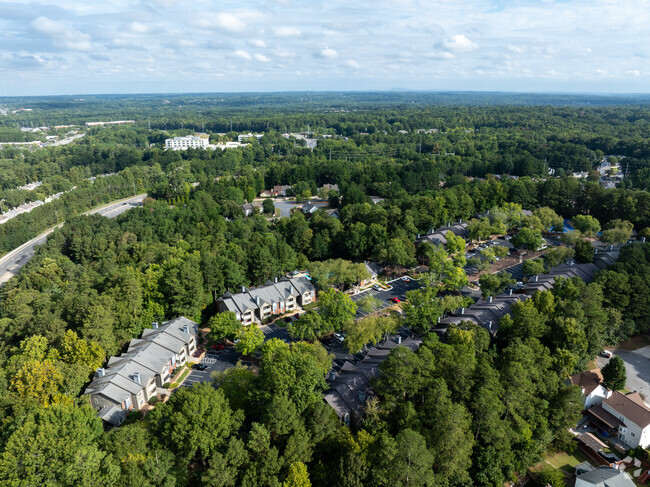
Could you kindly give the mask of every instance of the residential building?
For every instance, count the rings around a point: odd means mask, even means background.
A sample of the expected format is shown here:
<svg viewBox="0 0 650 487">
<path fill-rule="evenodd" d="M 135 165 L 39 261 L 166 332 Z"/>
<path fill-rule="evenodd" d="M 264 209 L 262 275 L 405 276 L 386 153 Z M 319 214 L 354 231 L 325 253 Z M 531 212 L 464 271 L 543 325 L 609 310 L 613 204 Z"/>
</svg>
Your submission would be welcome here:
<svg viewBox="0 0 650 487">
<path fill-rule="evenodd" d="M 331 370 L 327 378 L 330 388 L 324 395 L 324 400 L 334 409 L 340 420 L 347 425 L 359 426 L 367 400 L 371 398 L 373 394 L 371 387 L 372 380 L 380 374 L 379 364 L 386 359 L 392 349 L 398 346 L 404 346 L 413 350 L 418 349 L 422 340 L 410 338 L 402 339 L 400 335 L 382 344 L 369 348 L 364 358 L 356 363 L 345 361 L 338 371 Z"/>
<path fill-rule="evenodd" d="M 602 383 L 603 379 L 602 375 L 599 369 L 588 371 L 572 375 L 567 381 L 572 385 L 576 385 L 581 388 L 583 405 L 584 409 L 588 409 L 593 406 L 601 404 L 603 401 L 611 396 L 612 392 L 607 389 Z"/>
<path fill-rule="evenodd" d="M 256 208 L 258 213 L 262 213 L 263 207 L 262 203 L 256 202 L 252 202 L 254 203 L 246 203 L 242 205 L 241 204 L 242 211 L 243 210 L 246 217 L 250 216 L 256 212 Z"/>
<path fill-rule="evenodd" d="M 309 202 L 306 202 L 302 207 L 302 212 L 305 214 L 312 214 L 317 210 L 319 209 L 319 206 L 313 203 Z"/>
<path fill-rule="evenodd" d="M 265 134 L 255 134 L 248 132 L 250 133 L 244 134 L 239 134 L 238 137 L 238 142 L 240 143 L 248 141 L 252 139 L 255 139 L 259 141 L 264 135 Z"/>
<path fill-rule="evenodd" d="M 624 394 L 615 390 L 608 399 L 603 400 L 601 405 L 592 407 L 588 412 L 593 423 L 608 433 L 616 436 L 632 448 L 639 446 L 646 449 L 650 444 L 650 411 L 639 394 L 635 392 Z"/>
<path fill-rule="evenodd" d="M 320 191 L 339 191 L 339 188 L 337 184 L 324 184 L 320 189 Z"/>
<path fill-rule="evenodd" d="M 577 476 L 575 483 L 575 487 L 634 487 L 635 485 L 629 474 L 622 470 L 607 466 L 601 466 L 592 470 Z"/>
<path fill-rule="evenodd" d="M 487 300 L 481 299 L 467 308 L 460 308 L 454 311 L 448 316 L 440 320 L 437 331 L 444 331 L 450 325 L 469 321 L 483 327 L 492 334 L 496 334 L 498 328 L 498 324 L 502 317 L 510 313 L 511 306 L 514 302 L 527 299 L 529 296 L 522 294 L 515 294 L 510 290 L 495 297 L 488 297 Z"/>
<path fill-rule="evenodd" d="M 287 196 L 287 191 L 291 189 L 291 186 L 285 185 L 275 185 L 272 190 L 271 192 L 273 196 Z"/>
<path fill-rule="evenodd" d="M 316 290 L 310 280 L 305 277 L 282 277 L 257 288 L 249 289 L 242 287 L 242 291 L 236 294 L 226 293 L 217 300 L 217 308 L 219 312 L 232 311 L 245 326 L 255 322 L 260 322 L 273 315 L 283 314 L 294 310 L 299 306 L 304 306 L 314 301 L 316 297 Z"/>
<path fill-rule="evenodd" d="M 371 200 L 372 203 L 376 205 L 377 204 L 385 200 L 384 199 L 384 198 L 376 196 L 369 196 Z"/>
<path fill-rule="evenodd" d="M 189 148 L 207 148 L 209 143 L 209 136 L 206 134 L 197 134 L 193 136 L 176 137 L 165 140 L 165 148 L 175 150 L 185 150 Z"/>
<path fill-rule="evenodd" d="M 273 196 L 274 196 L 271 190 L 263 190 L 260 194 L 259 196 L 262 198 L 269 198 Z"/>
<path fill-rule="evenodd" d="M 98 415 L 106 422 L 116 425 L 121 423 L 130 410 L 139 410 L 153 397 L 157 394 L 157 390 L 170 380 L 174 370 L 178 367 L 184 365 L 196 350 L 198 327 L 196 323 L 184 317 L 179 317 L 159 325 L 155 322 L 152 329 L 145 329 L 140 339 L 132 339 L 125 354 L 109 358 L 106 368 L 98 369 L 93 380 L 83 393 L 89 396 L 90 403 L 98 411 Z"/>
</svg>

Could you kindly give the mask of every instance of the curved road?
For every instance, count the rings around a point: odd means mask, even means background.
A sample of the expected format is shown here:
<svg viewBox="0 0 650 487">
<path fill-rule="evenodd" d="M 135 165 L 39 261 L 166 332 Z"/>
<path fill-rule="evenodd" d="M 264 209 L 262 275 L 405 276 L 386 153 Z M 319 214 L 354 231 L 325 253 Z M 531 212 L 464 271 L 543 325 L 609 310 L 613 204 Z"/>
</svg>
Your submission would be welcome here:
<svg viewBox="0 0 650 487">
<path fill-rule="evenodd" d="M 37 237 L 27 242 L 9 253 L 0 259 L 0 287 L 15 275 L 16 275 L 22 266 L 25 265 L 34 254 L 37 246 L 43 244 L 51 232 L 63 225 L 62 223 L 49 229 Z M 146 195 L 142 194 L 117 201 L 86 212 L 83 214 L 99 214 L 109 218 L 113 218 L 126 211 L 141 204 Z"/>
</svg>

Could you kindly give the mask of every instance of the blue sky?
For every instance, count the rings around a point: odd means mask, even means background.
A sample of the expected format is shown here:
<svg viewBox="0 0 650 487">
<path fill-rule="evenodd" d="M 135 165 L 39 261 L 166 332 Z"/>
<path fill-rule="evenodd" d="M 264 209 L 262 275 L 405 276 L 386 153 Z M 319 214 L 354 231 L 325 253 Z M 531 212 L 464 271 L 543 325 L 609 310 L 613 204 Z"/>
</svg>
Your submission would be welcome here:
<svg viewBox="0 0 650 487">
<path fill-rule="evenodd" d="M 650 82 L 650 0 L 327 0 L 225 1 L 191 0 L 114 0 L 0 1 L 0 96 L 94 93 L 339 90 L 381 90 L 397 88 L 423 90 L 614 92 L 649 92 Z"/>
</svg>

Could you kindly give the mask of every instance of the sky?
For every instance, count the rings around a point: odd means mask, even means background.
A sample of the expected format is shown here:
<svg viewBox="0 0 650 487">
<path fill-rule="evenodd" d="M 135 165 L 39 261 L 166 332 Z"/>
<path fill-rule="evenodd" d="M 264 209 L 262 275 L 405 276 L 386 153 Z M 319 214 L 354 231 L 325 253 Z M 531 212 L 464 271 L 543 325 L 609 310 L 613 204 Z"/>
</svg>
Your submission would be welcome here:
<svg viewBox="0 0 650 487">
<path fill-rule="evenodd" d="M 485 91 L 623 93 L 648 93 L 650 89 L 650 0 L 277 0 L 273 1 L 143 0 L 68 0 L 0 1 L 0 96 L 75 94 L 272 91 L 462 90 Z"/>
</svg>

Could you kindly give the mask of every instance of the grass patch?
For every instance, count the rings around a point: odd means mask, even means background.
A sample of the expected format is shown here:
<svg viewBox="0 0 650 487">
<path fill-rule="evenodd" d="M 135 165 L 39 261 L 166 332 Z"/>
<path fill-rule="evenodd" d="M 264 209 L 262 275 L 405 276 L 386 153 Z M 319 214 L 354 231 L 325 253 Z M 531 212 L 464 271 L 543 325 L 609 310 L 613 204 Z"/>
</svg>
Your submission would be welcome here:
<svg viewBox="0 0 650 487">
<path fill-rule="evenodd" d="M 589 460 L 581 451 L 577 450 L 574 453 L 558 452 L 550 454 L 545 459 L 554 466 L 570 474 L 574 473 L 574 467 L 580 463 Z"/>
<path fill-rule="evenodd" d="M 317 307 L 318 303 L 316 302 L 312 302 L 304 306 L 303 307 L 304 310 L 307 311 L 311 310 Z"/>
<path fill-rule="evenodd" d="M 176 382 L 177 383 L 179 383 L 183 381 L 191 371 L 191 369 L 190 368 L 186 368 Z"/>
</svg>

